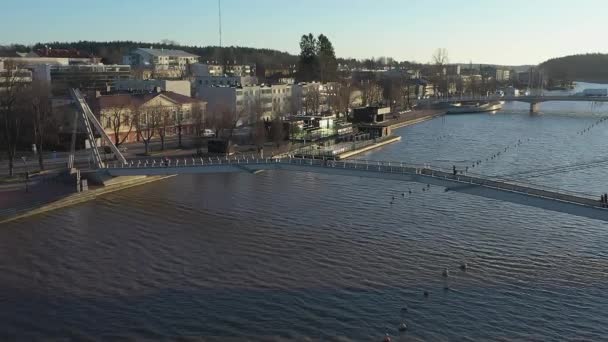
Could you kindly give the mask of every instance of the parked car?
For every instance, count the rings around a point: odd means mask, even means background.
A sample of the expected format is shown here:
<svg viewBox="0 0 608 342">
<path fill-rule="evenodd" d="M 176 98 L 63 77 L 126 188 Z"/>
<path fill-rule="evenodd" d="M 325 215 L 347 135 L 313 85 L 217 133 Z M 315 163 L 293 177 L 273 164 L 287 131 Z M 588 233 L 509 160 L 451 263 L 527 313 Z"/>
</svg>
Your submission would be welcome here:
<svg viewBox="0 0 608 342">
<path fill-rule="evenodd" d="M 202 136 L 205 137 L 215 137 L 215 132 L 213 130 L 209 129 L 205 129 L 203 132 Z"/>
</svg>

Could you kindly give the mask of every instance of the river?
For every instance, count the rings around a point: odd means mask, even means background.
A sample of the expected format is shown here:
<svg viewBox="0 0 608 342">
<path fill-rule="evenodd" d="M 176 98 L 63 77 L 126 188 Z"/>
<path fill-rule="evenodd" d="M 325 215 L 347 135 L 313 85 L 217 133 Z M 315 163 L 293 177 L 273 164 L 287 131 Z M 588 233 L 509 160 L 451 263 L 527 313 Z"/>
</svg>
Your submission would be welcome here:
<svg viewBox="0 0 608 342">
<path fill-rule="evenodd" d="M 49 338 L 170 339 L 181 337 L 207 341 L 268 340 L 379 340 L 388 332 L 396 340 L 524 340 L 528 341 L 601 340 L 608 335 L 608 225 L 604 222 L 433 188 L 426 190 L 422 184 L 316 174 L 273 171 L 259 174 L 186 175 L 108 195 L 92 202 L 7 224 L 0 228 L 0 340 Z M 528 104 L 507 104 L 499 113 L 448 116 L 397 130 L 403 141 L 357 157 L 433 164 L 449 168 L 453 165 L 487 175 L 507 175 L 608 158 L 608 122 L 598 123 L 583 134 L 577 134 L 608 114 L 608 108 L 581 103 L 541 103 L 541 115 L 528 115 Z M 530 182 L 593 194 L 608 192 L 605 166 L 526 178 Z M 402 320 L 410 327 L 404 334 L 396 331 Z M 446 282 L 441 273 L 446 266 L 451 270 Z M 465 273 L 458 268 L 465 261 L 469 266 Z"/>
</svg>

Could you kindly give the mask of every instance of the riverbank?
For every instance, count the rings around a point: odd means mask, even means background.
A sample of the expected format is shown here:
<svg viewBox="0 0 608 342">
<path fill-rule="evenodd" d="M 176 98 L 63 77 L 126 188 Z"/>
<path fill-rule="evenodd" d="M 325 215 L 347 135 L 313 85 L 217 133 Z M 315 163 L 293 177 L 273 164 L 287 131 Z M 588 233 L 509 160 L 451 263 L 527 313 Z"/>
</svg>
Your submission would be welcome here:
<svg viewBox="0 0 608 342">
<path fill-rule="evenodd" d="M 396 142 L 401 140 L 401 136 L 391 136 L 381 141 L 359 148 L 339 154 L 339 155 L 335 158 L 339 160 L 348 158 L 358 154 L 366 152 L 374 149 L 379 148 L 388 144 Z"/>
<path fill-rule="evenodd" d="M 112 184 L 95 189 L 77 193 L 73 193 L 42 201 L 34 201 L 27 206 L 16 208 L 10 212 L 6 211 L 0 215 L 0 224 L 1 224 L 58 209 L 93 200 L 100 196 L 114 192 L 149 183 L 172 177 L 173 175 L 167 176 L 154 176 L 126 177 L 122 180 L 115 180 Z"/>
<path fill-rule="evenodd" d="M 56 184 L 49 184 L 37 189 L 33 189 L 29 194 L 24 195 L 19 184 L 15 183 L 16 191 L 3 193 L 9 199 L 4 202 L 0 191 L 0 205 L 6 209 L 0 210 L 0 224 L 81 203 L 95 199 L 99 196 L 128 188 L 153 182 L 174 176 L 128 177 L 123 180 L 114 180 L 106 186 L 91 189 L 85 192 L 75 193 L 71 186 Z M 398 115 L 382 124 L 393 129 L 414 125 L 432 119 L 445 113 L 444 111 L 434 110 L 416 110 Z M 389 136 L 369 144 L 354 148 L 336 155 L 336 159 L 345 159 L 401 140 L 401 136 Z M 12 201 L 15 197 L 22 197 L 22 201 Z M 176 154 L 182 153 L 187 154 L 185 150 L 178 150 Z M 164 152 L 171 155 L 170 151 Z M 292 153 L 288 151 L 285 155 Z"/>
<path fill-rule="evenodd" d="M 445 110 L 426 109 L 422 110 L 417 110 L 404 113 L 396 116 L 386 122 L 386 125 L 392 129 L 395 129 L 408 126 L 414 125 L 422 122 L 427 121 L 446 114 Z"/>
</svg>

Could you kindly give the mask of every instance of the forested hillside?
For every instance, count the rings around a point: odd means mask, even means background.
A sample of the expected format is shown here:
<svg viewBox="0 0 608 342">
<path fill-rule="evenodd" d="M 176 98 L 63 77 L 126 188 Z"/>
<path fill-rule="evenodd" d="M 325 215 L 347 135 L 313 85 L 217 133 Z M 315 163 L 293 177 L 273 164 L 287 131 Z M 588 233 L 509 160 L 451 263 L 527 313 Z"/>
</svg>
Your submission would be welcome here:
<svg viewBox="0 0 608 342">
<path fill-rule="evenodd" d="M 603 54 L 596 53 L 590 54 L 575 55 L 551 59 L 541 64 L 540 67 L 551 79 L 562 80 L 597 82 L 608 82 L 608 54 Z"/>
</svg>

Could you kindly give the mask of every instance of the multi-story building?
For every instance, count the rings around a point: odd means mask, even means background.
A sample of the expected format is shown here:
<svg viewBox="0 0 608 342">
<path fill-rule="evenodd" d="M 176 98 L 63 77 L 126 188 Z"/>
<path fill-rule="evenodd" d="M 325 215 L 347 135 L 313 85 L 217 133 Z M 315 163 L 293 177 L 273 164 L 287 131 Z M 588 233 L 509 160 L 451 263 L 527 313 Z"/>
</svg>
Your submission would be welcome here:
<svg viewBox="0 0 608 342">
<path fill-rule="evenodd" d="M 544 83 L 543 77 L 539 70 L 532 68 L 531 67 L 528 71 L 524 72 L 519 72 L 517 75 L 517 80 L 520 85 L 532 88 L 537 88 L 541 87 Z"/>
<path fill-rule="evenodd" d="M 30 80 L 50 83 L 55 95 L 68 95 L 68 88 L 79 88 L 84 91 L 106 90 L 113 87 L 117 81 L 131 78 L 131 67 L 127 65 L 108 65 L 98 64 L 100 58 L 73 50 L 49 49 L 43 49 L 28 53 L 14 53 L 10 56 L 0 57 L 0 59 L 4 59 L 4 64 L 16 66 L 20 69 L 27 70 L 31 73 Z"/>
<path fill-rule="evenodd" d="M 148 68 L 153 70 L 156 72 L 163 71 L 176 70 L 183 71 L 190 67 L 189 66 L 198 62 L 199 56 L 180 50 L 146 48 L 145 48 L 138 48 L 123 57 L 123 63 L 138 68 Z"/>
<path fill-rule="evenodd" d="M 496 81 L 501 82 L 509 81 L 510 79 L 510 70 L 508 69 L 498 69 L 500 68 L 496 69 L 496 75 L 495 77 Z"/>
<path fill-rule="evenodd" d="M 27 69 L 18 68 L 4 69 L 4 64 L 0 59 L 0 92 L 5 91 L 9 84 L 12 86 L 19 84 L 28 84 L 32 82 L 32 72 Z"/>
<path fill-rule="evenodd" d="M 85 92 L 102 91 L 115 88 L 116 83 L 122 80 L 127 80 L 132 78 L 130 65 L 46 65 L 36 68 L 37 75 L 46 74 L 51 83 L 52 90 L 55 95 L 63 95 L 67 94 L 70 88 L 78 88 Z"/>
<path fill-rule="evenodd" d="M 250 85 L 238 87 L 234 86 L 210 87 L 202 87 L 198 89 L 197 97 L 207 102 L 209 112 L 220 113 L 224 112 L 240 116 L 244 122 L 252 122 L 258 119 L 270 119 L 279 115 L 284 115 L 293 112 L 292 91 L 292 85 Z"/>
<path fill-rule="evenodd" d="M 183 135 L 191 135 L 196 133 L 197 118 L 193 117 L 193 106 L 198 105 L 204 113 L 206 109 L 206 102 L 172 92 L 158 91 L 145 93 L 121 93 L 96 96 L 92 101 L 91 107 L 106 132 L 112 140 L 122 142 L 134 142 L 137 138 L 137 132 L 134 119 L 136 119 L 135 113 L 140 112 L 141 116 L 137 118 L 142 121 L 149 120 L 151 115 L 167 115 L 169 119 L 167 134 L 172 135 L 176 134 L 179 127 Z M 165 120 L 157 118 L 156 122 Z"/>
<path fill-rule="evenodd" d="M 190 66 L 190 72 L 193 77 L 214 76 L 224 76 L 223 67 L 220 65 L 208 64 L 200 63 L 195 63 Z"/>
<path fill-rule="evenodd" d="M 191 95 L 191 82 L 187 80 L 166 80 L 148 79 L 144 80 L 136 79 L 124 79 L 116 81 L 115 88 L 118 91 L 152 92 L 158 89 L 164 91 L 171 92 L 190 97 Z"/>
<path fill-rule="evenodd" d="M 227 64 L 225 67 L 224 74 L 238 77 L 251 76 L 253 73 L 254 69 L 251 65 Z"/>
<path fill-rule="evenodd" d="M 201 87 L 226 86 L 249 86 L 253 85 L 258 84 L 257 77 L 253 76 L 242 76 L 244 77 L 236 76 L 197 76 L 192 78 L 192 85 L 195 90 Z"/>
<path fill-rule="evenodd" d="M 224 67 L 223 65 L 211 64 L 196 63 L 191 66 L 190 69 L 192 76 L 196 77 L 207 76 L 218 76 L 241 77 L 245 77 L 252 76 L 254 72 L 254 68 L 250 65 L 226 64 Z"/>
<path fill-rule="evenodd" d="M 37 65 L 64 65 L 87 64 L 99 64 L 101 59 L 91 54 L 84 53 L 76 50 L 54 49 L 46 48 L 48 49 L 40 49 L 33 52 L 1 51 L 0 54 L 0 58 L 20 64 L 22 66 L 30 68 Z"/>
</svg>

